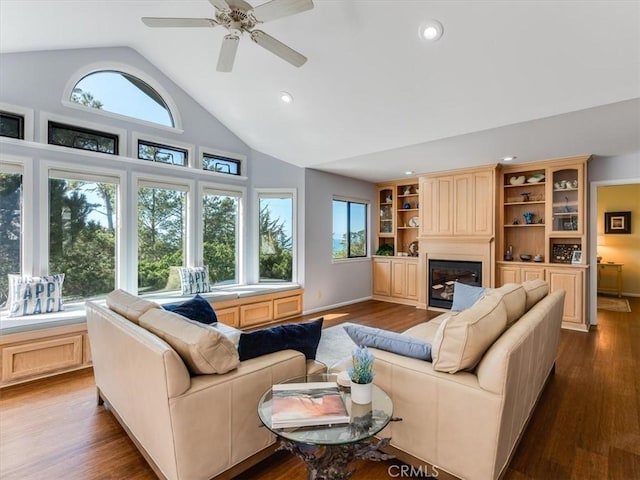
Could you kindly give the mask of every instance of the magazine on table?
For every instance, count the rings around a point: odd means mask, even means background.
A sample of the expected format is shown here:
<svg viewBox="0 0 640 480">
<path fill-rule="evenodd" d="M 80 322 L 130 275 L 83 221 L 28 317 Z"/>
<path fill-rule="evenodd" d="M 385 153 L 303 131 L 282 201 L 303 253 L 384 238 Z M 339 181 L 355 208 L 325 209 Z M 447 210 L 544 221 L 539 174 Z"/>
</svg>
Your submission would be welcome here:
<svg viewBox="0 0 640 480">
<path fill-rule="evenodd" d="M 349 423 L 350 417 L 336 382 L 310 382 L 308 383 L 293 383 L 277 384 L 272 387 L 272 428 L 282 428 Z"/>
</svg>

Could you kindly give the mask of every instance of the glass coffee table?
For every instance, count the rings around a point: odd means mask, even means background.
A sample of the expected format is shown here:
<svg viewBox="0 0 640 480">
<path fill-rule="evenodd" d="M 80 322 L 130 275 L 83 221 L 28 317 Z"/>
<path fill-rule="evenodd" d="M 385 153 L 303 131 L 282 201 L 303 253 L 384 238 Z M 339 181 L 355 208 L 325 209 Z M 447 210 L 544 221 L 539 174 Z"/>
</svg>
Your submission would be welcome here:
<svg viewBox="0 0 640 480">
<path fill-rule="evenodd" d="M 271 422 L 272 404 L 272 389 L 268 390 L 261 398 L 258 407 L 258 414 L 263 424 L 279 437 L 280 443 L 278 450 L 288 450 L 304 461 L 307 466 L 309 480 L 344 480 L 350 478 L 354 471 L 348 469 L 348 464 L 356 459 L 366 459 L 376 461 L 394 458 L 378 450 L 388 444 L 390 439 L 381 439 L 376 442 L 370 442 L 369 439 L 378 433 L 392 420 L 393 406 L 391 398 L 381 389 L 373 384 L 372 402 L 366 405 L 352 404 L 348 388 L 339 388 L 350 416 L 350 423 L 343 424 L 274 429 Z M 336 382 L 337 376 L 328 374 L 315 374 L 290 379 L 282 383 L 330 382 Z"/>
</svg>

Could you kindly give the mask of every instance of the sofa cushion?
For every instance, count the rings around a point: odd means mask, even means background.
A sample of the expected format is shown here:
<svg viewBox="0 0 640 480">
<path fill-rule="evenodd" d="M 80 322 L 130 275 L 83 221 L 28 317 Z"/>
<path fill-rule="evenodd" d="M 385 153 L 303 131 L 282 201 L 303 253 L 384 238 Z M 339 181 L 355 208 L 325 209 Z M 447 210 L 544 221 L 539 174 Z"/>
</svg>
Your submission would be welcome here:
<svg viewBox="0 0 640 480">
<path fill-rule="evenodd" d="M 461 370 L 469 370 L 475 367 L 491 344 L 497 339 L 506 328 L 507 316 L 506 308 L 501 295 L 495 291 L 490 291 L 472 307 L 459 313 L 453 313 L 442 322 L 436 333 L 432 347 L 433 366 L 434 370 L 451 373 Z"/>
<path fill-rule="evenodd" d="M 541 279 L 532 279 L 534 280 L 527 281 L 522 284 L 526 296 L 525 309 L 527 311 L 531 309 L 534 305 L 548 294 L 549 290 L 548 283 Z"/>
<path fill-rule="evenodd" d="M 323 317 L 312 321 L 301 323 L 295 323 L 280 325 L 247 333 L 242 332 L 238 345 L 238 352 L 242 361 L 279 351 L 287 349 L 292 349 L 302 352 L 305 356 L 307 360 L 315 359 L 318 346 L 320 340 L 323 321 Z"/>
<path fill-rule="evenodd" d="M 454 290 L 453 301 L 451 311 L 462 311 L 470 307 L 474 304 L 486 293 L 487 289 L 480 287 L 469 285 L 456 281 L 454 284 Z"/>
<path fill-rule="evenodd" d="M 521 284 L 508 283 L 497 289 L 492 290 L 502 296 L 503 301 L 505 304 L 507 315 L 507 327 L 511 326 L 514 323 L 525 313 L 526 295 L 525 291 Z"/>
<path fill-rule="evenodd" d="M 135 295 L 133 295 L 121 289 L 117 289 L 108 294 L 106 298 L 106 304 L 110 309 L 123 316 L 138 325 L 140 316 L 151 309 L 160 309 L 161 307 L 157 303 L 143 299 Z"/>
<path fill-rule="evenodd" d="M 222 374 L 234 369 L 239 365 L 238 353 L 233 342 L 213 326 L 209 326 L 189 320 L 175 313 L 160 309 L 150 309 L 140 317 L 139 324 L 165 341 L 179 354 L 192 375 L 204 374 Z"/>
<path fill-rule="evenodd" d="M 206 324 L 216 323 L 218 321 L 216 313 L 210 303 L 205 299 L 199 295 L 195 295 L 195 297 L 180 304 L 166 304 L 161 307 L 165 310 L 171 311 L 190 319 L 191 320 Z"/>
<path fill-rule="evenodd" d="M 414 338 L 408 335 L 381 329 L 360 325 L 347 325 L 343 327 L 356 345 L 377 348 L 408 357 L 431 361 L 431 344 L 417 338 Z"/>
</svg>

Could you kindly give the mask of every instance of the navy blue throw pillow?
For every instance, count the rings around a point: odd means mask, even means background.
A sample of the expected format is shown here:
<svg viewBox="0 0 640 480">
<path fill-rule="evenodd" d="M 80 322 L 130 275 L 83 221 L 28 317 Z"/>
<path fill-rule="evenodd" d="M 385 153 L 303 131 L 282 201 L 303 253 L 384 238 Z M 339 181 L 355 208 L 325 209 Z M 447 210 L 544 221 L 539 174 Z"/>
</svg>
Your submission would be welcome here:
<svg viewBox="0 0 640 480">
<path fill-rule="evenodd" d="M 315 359 L 318 346 L 320 340 L 323 321 L 323 317 L 309 322 L 286 324 L 246 333 L 242 333 L 239 340 L 238 349 L 240 361 L 246 360 L 282 350 L 291 349 L 299 351 L 305 354 L 306 359 Z"/>
<path fill-rule="evenodd" d="M 213 308 L 208 301 L 199 295 L 197 295 L 193 298 L 180 304 L 171 304 L 163 305 L 163 309 L 174 312 L 192 320 L 205 324 L 210 324 L 218 322 L 217 316 Z"/>
</svg>

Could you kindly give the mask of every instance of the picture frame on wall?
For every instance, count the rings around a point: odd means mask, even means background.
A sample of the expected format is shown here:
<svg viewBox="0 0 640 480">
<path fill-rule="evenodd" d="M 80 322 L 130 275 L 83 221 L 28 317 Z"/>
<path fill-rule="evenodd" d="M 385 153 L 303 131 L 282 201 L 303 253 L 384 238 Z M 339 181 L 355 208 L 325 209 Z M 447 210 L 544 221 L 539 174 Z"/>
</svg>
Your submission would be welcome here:
<svg viewBox="0 0 640 480">
<path fill-rule="evenodd" d="M 604 217 L 605 234 L 631 234 L 631 211 L 624 211 L 622 212 L 605 212 Z"/>
<path fill-rule="evenodd" d="M 582 262 L 582 251 L 580 250 L 574 250 L 572 254 L 571 261 L 572 264 L 581 264 Z"/>
</svg>

